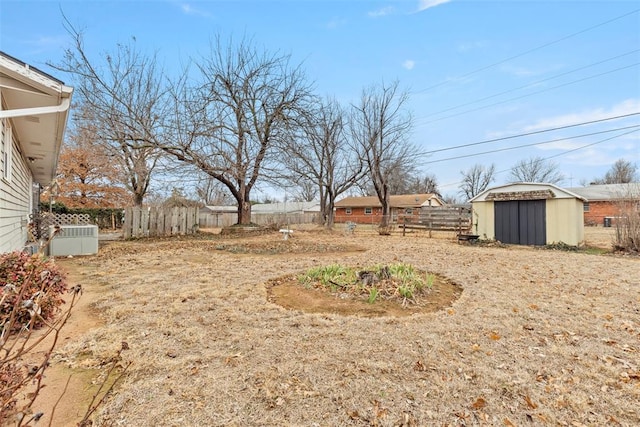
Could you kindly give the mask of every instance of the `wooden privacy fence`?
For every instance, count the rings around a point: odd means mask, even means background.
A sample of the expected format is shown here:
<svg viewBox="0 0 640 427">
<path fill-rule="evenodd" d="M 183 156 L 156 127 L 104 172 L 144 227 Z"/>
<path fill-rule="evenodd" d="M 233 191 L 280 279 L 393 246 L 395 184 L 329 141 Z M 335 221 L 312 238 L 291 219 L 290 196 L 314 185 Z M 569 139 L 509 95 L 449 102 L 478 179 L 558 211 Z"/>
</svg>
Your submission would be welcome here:
<svg viewBox="0 0 640 427">
<path fill-rule="evenodd" d="M 427 207 L 421 208 L 418 216 L 406 216 L 398 218 L 398 225 L 404 229 L 419 229 L 466 232 L 472 228 L 471 207 L 453 206 L 444 206 L 442 207 Z"/>
<path fill-rule="evenodd" d="M 123 228 L 123 232 L 124 238 L 150 237 L 194 234 L 198 229 L 198 208 L 191 207 L 158 208 L 150 207 L 146 208 L 130 207 L 125 209 Z"/>
</svg>

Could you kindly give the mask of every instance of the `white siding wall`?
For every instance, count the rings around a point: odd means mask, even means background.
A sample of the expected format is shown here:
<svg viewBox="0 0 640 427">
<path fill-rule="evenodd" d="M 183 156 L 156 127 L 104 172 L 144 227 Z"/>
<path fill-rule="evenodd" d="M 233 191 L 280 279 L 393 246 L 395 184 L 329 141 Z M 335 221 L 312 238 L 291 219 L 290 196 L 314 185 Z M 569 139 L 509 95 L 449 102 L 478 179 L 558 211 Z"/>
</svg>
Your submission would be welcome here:
<svg viewBox="0 0 640 427">
<path fill-rule="evenodd" d="M 2 178 L 4 174 L 0 173 L 0 253 L 8 252 L 22 249 L 27 241 L 27 226 L 32 204 L 32 176 L 20 151 L 15 138 L 11 134 L 11 150 L 10 175 L 9 180 Z M 6 120 L 2 120 L 0 124 L 3 135 L 11 130 Z M 0 166 L 2 173 L 6 166 L 3 162 Z"/>
</svg>

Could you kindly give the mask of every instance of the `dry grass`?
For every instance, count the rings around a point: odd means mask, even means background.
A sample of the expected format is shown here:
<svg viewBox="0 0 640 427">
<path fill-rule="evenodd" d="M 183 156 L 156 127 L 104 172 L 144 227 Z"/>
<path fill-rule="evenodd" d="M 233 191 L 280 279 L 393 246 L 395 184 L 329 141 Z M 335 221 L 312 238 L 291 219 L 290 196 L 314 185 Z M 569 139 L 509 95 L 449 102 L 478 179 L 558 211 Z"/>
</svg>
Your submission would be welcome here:
<svg viewBox="0 0 640 427">
<path fill-rule="evenodd" d="M 519 247 L 498 248 L 457 245 L 454 240 L 417 234 L 385 236 L 365 234 L 320 233 L 300 230 L 290 242 L 309 249 L 311 244 L 357 246 L 367 251 L 271 254 L 234 253 L 216 249 L 216 245 L 257 245 L 281 239 L 279 233 L 239 239 L 109 243 L 98 256 L 73 260 L 85 274 L 85 298 L 95 298 L 95 305 L 104 318 L 104 325 L 74 339 L 59 351 L 58 357 L 71 367 L 98 365 L 126 340 L 130 348 L 122 357 L 134 362 L 119 388 L 99 413 L 95 425 L 173 426 L 506 425 L 640 425 L 640 259 L 532 249 Z M 441 312 L 403 317 L 368 318 L 290 311 L 267 301 L 266 280 L 327 264 L 366 265 L 401 261 L 449 278 L 465 288 L 459 300 Z"/>
</svg>

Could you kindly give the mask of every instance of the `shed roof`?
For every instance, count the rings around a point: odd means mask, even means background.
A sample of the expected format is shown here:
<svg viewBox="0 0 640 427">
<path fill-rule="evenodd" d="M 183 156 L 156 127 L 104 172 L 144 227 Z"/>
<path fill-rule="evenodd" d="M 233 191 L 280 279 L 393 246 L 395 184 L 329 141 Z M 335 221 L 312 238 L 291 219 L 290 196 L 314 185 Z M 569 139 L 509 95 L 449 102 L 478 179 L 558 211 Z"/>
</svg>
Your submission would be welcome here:
<svg viewBox="0 0 640 427">
<path fill-rule="evenodd" d="M 636 198 L 640 198 L 640 183 L 628 183 L 626 184 L 615 184 L 593 185 L 586 187 L 580 187 L 568 188 L 567 190 L 573 192 L 590 201 L 604 201 L 626 199 L 631 197 Z"/>
<path fill-rule="evenodd" d="M 392 195 L 390 197 L 390 207 L 419 207 L 431 200 L 437 200 L 439 204 L 444 204 L 435 193 L 426 193 L 422 194 Z M 335 203 L 335 207 L 380 207 L 381 204 L 377 196 L 362 196 L 358 197 L 354 196 L 349 196 Z"/>
<path fill-rule="evenodd" d="M 545 183 L 533 183 L 522 182 L 518 183 L 512 183 L 487 189 L 470 200 L 470 202 L 482 202 L 494 199 L 494 195 L 502 193 L 511 193 L 538 192 L 548 194 L 554 198 L 575 198 L 581 200 L 586 200 L 581 196 L 568 190 L 559 187 L 553 184 Z M 549 197 L 540 197 L 544 199 Z"/>
</svg>

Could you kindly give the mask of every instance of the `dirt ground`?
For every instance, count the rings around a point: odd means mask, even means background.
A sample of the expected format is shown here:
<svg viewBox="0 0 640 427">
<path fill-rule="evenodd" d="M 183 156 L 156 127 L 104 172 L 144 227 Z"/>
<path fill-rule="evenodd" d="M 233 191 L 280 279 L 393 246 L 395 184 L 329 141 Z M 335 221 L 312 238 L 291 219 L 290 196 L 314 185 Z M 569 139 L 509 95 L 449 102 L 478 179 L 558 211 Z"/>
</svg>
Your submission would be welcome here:
<svg viewBox="0 0 640 427">
<path fill-rule="evenodd" d="M 83 413 L 108 359 L 127 341 L 123 363 L 134 362 L 93 421 L 97 426 L 270 426 L 581 425 L 640 425 L 640 261 L 638 257 L 567 252 L 512 246 L 506 248 L 458 245 L 451 233 L 429 236 L 424 233 L 384 236 L 360 230 L 351 235 L 297 229 L 293 238 L 284 242 L 278 233 L 244 237 L 212 236 L 199 239 L 112 241 L 102 246 L 97 256 L 57 260 L 74 284 L 81 283 L 85 290 L 47 374 L 45 391 L 36 404 L 45 409 L 58 398 L 70 371 L 73 380 L 55 412 L 52 426 L 74 426 Z M 401 261 L 443 276 L 463 289 L 458 298 L 434 312 L 398 316 L 304 311 L 286 308 L 276 303 L 267 283 L 314 267 L 338 263 L 355 267 Z M 607 247 L 611 241 L 611 229 L 586 228 L 587 244 Z"/>
</svg>

